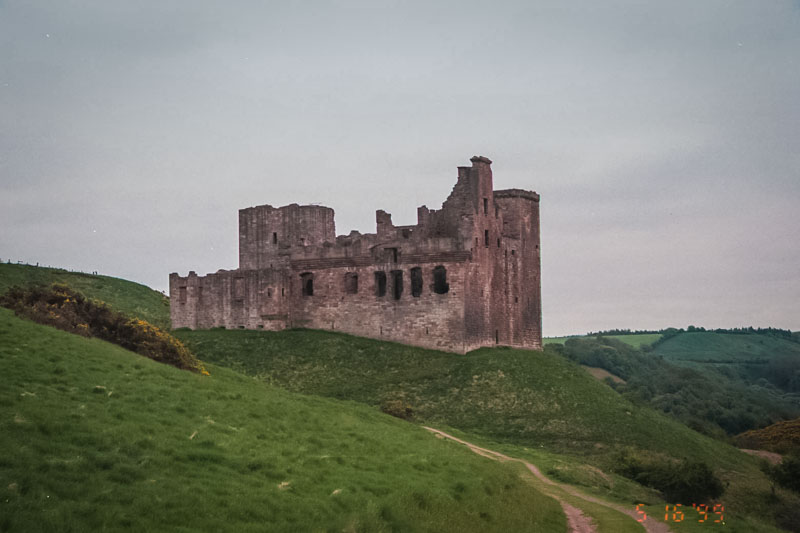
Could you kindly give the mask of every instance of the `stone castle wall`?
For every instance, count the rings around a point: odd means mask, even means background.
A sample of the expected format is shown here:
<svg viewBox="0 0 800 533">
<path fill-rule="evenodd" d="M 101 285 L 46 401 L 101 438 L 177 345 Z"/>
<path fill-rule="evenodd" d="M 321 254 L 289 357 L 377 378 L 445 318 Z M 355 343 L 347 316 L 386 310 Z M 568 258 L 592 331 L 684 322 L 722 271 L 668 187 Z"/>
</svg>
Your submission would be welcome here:
<svg viewBox="0 0 800 533">
<path fill-rule="evenodd" d="M 390 213 L 376 211 L 376 233 L 335 236 L 333 209 L 320 206 L 260 206 L 240 210 L 240 269 L 199 276 L 192 272 L 187 277 L 170 274 L 171 315 L 173 327 L 207 328 L 218 327 L 278 330 L 293 326 L 326 329 L 461 353 L 483 346 L 502 345 L 541 349 L 541 309 L 539 237 L 539 198 L 536 193 L 515 189 L 494 192 L 489 159 L 474 156 L 471 167 L 458 167 L 458 182 L 440 210 L 419 207 L 417 225 L 393 226 Z"/>
</svg>

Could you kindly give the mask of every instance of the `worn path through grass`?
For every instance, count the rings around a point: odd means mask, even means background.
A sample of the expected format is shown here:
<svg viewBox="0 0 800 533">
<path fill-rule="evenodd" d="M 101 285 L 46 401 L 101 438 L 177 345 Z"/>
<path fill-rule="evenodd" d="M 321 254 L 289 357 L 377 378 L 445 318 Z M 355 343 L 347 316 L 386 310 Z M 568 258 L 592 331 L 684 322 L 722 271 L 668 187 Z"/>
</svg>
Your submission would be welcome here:
<svg viewBox="0 0 800 533">
<path fill-rule="evenodd" d="M 522 459 L 515 458 L 471 443 L 434 428 L 423 426 L 424 428 L 438 436 L 464 445 L 477 454 L 494 460 L 520 462 L 535 477 L 537 490 L 557 500 L 561 505 L 567 518 L 568 527 L 572 533 L 590 533 L 598 531 L 612 531 L 620 533 L 631 532 L 641 532 L 643 528 L 648 533 L 671 533 L 666 524 L 652 520 L 639 523 L 636 512 L 618 505 L 584 494 L 573 487 L 553 481 L 546 476 L 534 465 Z M 621 513 L 630 516 L 630 520 L 618 515 Z"/>
</svg>

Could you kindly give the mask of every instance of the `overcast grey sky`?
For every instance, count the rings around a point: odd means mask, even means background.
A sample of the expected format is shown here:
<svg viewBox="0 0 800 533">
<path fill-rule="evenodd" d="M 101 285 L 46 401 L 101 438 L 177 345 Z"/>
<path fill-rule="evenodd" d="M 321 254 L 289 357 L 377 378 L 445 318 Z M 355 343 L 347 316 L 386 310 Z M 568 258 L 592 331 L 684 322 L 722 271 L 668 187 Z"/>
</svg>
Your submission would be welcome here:
<svg viewBox="0 0 800 533">
<path fill-rule="evenodd" d="M 456 181 L 456 168 L 478 153 L 494 160 L 495 188 L 528 188 L 541 193 L 544 333 L 554 335 L 610 328 L 767 326 L 800 329 L 800 5 L 799 1 L 539 2 L 413 2 L 369 0 L 328 2 L 90 1 L 0 1 L 0 257 L 110 274 L 166 289 L 170 271 L 207 273 L 237 266 L 237 209 L 259 204 L 320 203 L 336 209 L 337 233 L 374 231 L 375 209 L 391 211 L 395 224 L 415 223 L 416 206 L 439 207 Z"/>
</svg>

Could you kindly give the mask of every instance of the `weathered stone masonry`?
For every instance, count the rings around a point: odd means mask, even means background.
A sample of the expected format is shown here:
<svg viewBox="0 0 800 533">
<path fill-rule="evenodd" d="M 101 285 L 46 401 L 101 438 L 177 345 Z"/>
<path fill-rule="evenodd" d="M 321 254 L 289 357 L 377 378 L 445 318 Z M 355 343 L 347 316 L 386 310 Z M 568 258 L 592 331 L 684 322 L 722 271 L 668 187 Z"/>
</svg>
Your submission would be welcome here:
<svg viewBox="0 0 800 533">
<path fill-rule="evenodd" d="M 335 236 L 334 211 L 328 207 L 290 205 L 278 208 L 266 205 L 239 210 L 239 269 L 200 276 L 193 271 L 186 277 L 170 274 L 171 319 L 173 327 L 206 328 L 220 327 L 277 330 L 294 327 L 336 330 L 363 336 L 462 353 L 484 346 L 502 345 L 541 349 L 541 322 L 539 196 L 534 192 L 517 189 L 493 191 L 491 160 L 478 156 L 471 158 L 472 167 L 458 167 L 458 182 L 440 210 L 419 207 L 417 225 L 393 226 L 390 213 L 376 211 L 377 233 Z"/>
</svg>

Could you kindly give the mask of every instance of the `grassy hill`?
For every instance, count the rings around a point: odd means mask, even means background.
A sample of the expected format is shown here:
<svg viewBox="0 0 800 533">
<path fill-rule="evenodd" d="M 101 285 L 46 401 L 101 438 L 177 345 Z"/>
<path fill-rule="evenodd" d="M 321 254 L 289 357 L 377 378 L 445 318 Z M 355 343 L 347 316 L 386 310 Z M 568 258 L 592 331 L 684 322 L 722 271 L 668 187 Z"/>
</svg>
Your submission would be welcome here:
<svg viewBox="0 0 800 533">
<path fill-rule="evenodd" d="M 563 531 L 565 524 L 559 505 L 526 483 L 516 470 L 439 441 L 424 430 L 355 403 L 289 393 L 223 368 L 210 366 L 211 377 L 204 377 L 151 361 L 103 341 L 82 338 L 16 318 L 7 310 L 0 308 L 0 450 L 0 531 L 344 531 L 381 531 L 400 530 L 439 531 L 493 530 L 500 531 Z"/>
<path fill-rule="evenodd" d="M 302 330 L 275 332 L 218 329 L 202 331 L 178 330 L 174 332 L 203 360 L 231 368 L 293 391 L 352 400 L 376 406 L 398 398 L 412 407 L 416 423 L 455 428 L 469 437 L 540 464 L 551 464 L 553 473 L 569 472 L 562 477 L 608 498 L 616 481 L 603 480 L 603 475 L 591 474 L 591 464 L 606 471 L 614 468 L 617 455 L 624 449 L 648 456 L 684 458 L 707 462 L 721 474 L 728 487 L 725 497 L 741 525 L 762 513 L 771 487 L 758 468 L 757 461 L 722 442 L 701 435 L 673 419 L 654 410 L 632 404 L 605 384 L 597 381 L 580 366 L 553 353 L 505 349 L 482 349 L 463 356 L 329 332 Z M 633 496 L 623 490 L 616 493 L 621 500 Z M 556 453 L 559 457 L 539 455 L 543 452 Z M 752 524 L 738 530 L 752 532 Z"/>
<path fill-rule="evenodd" d="M 763 364 L 775 358 L 786 357 L 800 358 L 800 343 L 778 337 L 759 334 L 738 334 L 707 332 L 684 332 L 663 341 L 655 347 L 654 353 L 678 364 L 700 368 L 710 365 L 754 365 Z"/>
<path fill-rule="evenodd" d="M 663 335 L 659 333 L 635 333 L 624 335 L 603 335 L 604 337 L 618 340 L 622 342 L 638 348 L 642 346 L 646 346 L 651 345 L 659 340 Z M 544 345 L 553 344 L 563 344 L 568 340 L 574 338 L 586 338 L 595 337 L 592 335 L 573 335 L 569 336 L 543 338 Z"/>
<path fill-rule="evenodd" d="M 741 334 L 708 332 L 684 332 L 659 342 L 653 350 L 654 354 L 673 364 L 697 370 L 716 379 L 741 383 L 754 390 L 758 389 L 765 395 L 771 396 L 778 402 L 800 407 L 800 342 L 788 338 L 756 333 Z"/>
<path fill-rule="evenodd" d="M 329 332 L 302 330 L 273 332 L 216 329 L 201 331 L 175 330 L 175 334 L 203 360 L 240 371 L 294 391 L 357 401 L 377 406 L 397 398 L 410 405 L 417 420 L 433 424 L 440 423 L 502 442 L 540 446 L 586 455 L 598 454 L 606 457 L 608 447 L 630 445 L 671 455 L 739 464 L 743 457 L 736 450 L 691 431 L 683 425 L 651 409 L 636 406 L 590 375 L 578 365 L 548 352 L 501 349 L 481 349 L 464 356 Z"/>
<path fill-rule="evenodd" d="M 144 285 L 113 277 L 70 272 L 60 269 L 0 263 L 0 293 L 4 293 L 9 287 L 16 285 L 43 284 L 47 285 L 57 282 L 64 283 L 88 297 L 103 301 L 116 310 L 130 316 L 140 318 L 162 328 L 170 328 L 169 309 L 169 300 L 162 294 Z"/>
</svg>

